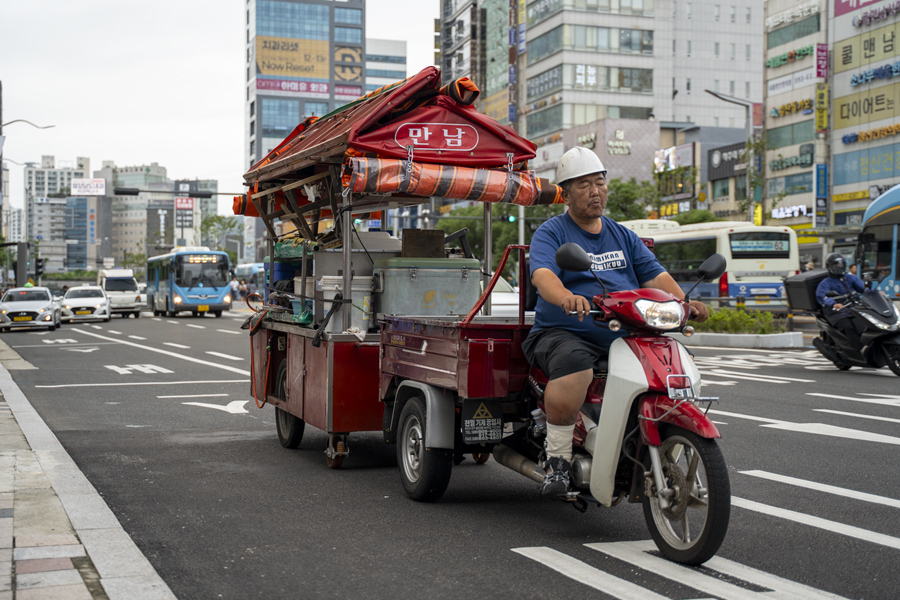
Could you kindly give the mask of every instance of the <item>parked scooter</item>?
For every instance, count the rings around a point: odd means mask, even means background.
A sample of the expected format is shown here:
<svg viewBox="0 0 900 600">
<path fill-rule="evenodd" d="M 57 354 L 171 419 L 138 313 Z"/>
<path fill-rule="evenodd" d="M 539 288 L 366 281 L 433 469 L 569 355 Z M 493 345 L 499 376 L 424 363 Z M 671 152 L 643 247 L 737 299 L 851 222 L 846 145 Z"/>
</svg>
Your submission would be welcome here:
<svg viewBox="0 0 900 600">
<path fill-rule="evenodd" d="M 730 516 L 730 485 L 725 462 L 715 440 L 721 435 L 705 413 L 716 398 L 700 397 L 701 376 L 687 349 L 664 332 L 694 333 L 688 325 L 689 303 L 661 290 L 645 289 L 607 293 L 601 280 L 594 274 L 603 293 L 594 297 L 592 316 L 596 325 L 628 333 L 612 343 L 604 369 L 596 373 L 577 421 L 574 439 L 571 483 L 574 490 L 562 498 L 584 512 L 590 503 L 612 507 L 627 497 L 629 502 L 642 502 L 649 530 L 662 555 L 681 564 L 698 565 L 713 557 L 724 539 Z M 544 406 L 545 375 L 532 366 L 524 396 L 532 415 L 492 450 L 496 461 L 541 483 L 544 473 L 540 465 L 546 433 Z M 564 244 L 556 254 L 557 265 L 567 271 L 590 271 L 591 259 L 577 244 Z M 717 278 L 725 271 L 725 259 L 714 254 L 698 268 L 699 282 Z"/>
<path fill-rule="evenodd" d="M 820 331 L 819 337 L 813 339 L 813 344 L 824 357 L 833 362 L 838 369 L 847 370 L 854 366 L 877 368 L 888 366 L 893 373 L 900 376 L 900 308 L 880 292 L 870 289 L 872 277 L 866 277 L 866 291 L 861 294 L 854 291 L 845 295 L 839 295 L 835 292 L 827 292 L 828 296 L 850 308 L 856 329 L 862 331 L 861 335 L 848 337 L 844 332 L 830 324 L 824 317 L 820 309 L 815 317 Z"/>
</svg>

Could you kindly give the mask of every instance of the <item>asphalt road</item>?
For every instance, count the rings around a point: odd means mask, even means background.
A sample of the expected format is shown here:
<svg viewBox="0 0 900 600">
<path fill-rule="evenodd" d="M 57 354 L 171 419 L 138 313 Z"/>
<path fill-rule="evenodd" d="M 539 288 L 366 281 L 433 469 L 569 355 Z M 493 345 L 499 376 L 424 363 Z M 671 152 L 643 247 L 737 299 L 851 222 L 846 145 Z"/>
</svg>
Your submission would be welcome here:
<svg viewBox="0 0 900 600">
<path fill-rule="evenodd" d="M 324 433 L 309 427 L 299 450 L 287 451 L 278 444 L 272 407 L 257 408 L 249 394 L 249 340 L 238 328 L 243 316 L 154 318 L 147 313 L 140 319 L 114 319 L 111 323 L 67 325 L 54 332 L 12 332 L 0 338 L 38 369 L 12 371 L 14 379 L 173 591 L 181 598 L 567 598 L 824 598 L 896 598 L 900 574 L 900 469 L 896 468 L 900 438 L 900 400 L 898 378 L 885 369 L 838 372 L 811 350 L 781 351 L 694 349 L 706 383 L 703 394 L 721 397 L 713 415 L 723 435 L 720 444 L 729 467 L 733 497 L 730 530 L 717 557 L 701 569 L 686 569 L 655 557 L 640 506 L 627 504 L 580 513 L 559 502 L 540 498 L 536 484 L 492 462 L 478 466 L 469 459 L 454 469 L 448 493 L 434 505 L 412 502 L 402 492 L 393 447 L 386 446 L 378 433 L 354 434 L 342 470 L 326 468 Z"/>
</svg>

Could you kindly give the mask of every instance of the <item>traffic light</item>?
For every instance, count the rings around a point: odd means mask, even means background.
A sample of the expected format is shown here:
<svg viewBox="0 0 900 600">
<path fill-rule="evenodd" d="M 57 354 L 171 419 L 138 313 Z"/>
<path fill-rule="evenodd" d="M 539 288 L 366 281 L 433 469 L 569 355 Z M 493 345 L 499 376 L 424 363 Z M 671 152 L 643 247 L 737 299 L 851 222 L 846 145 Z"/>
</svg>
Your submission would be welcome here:
<svg viewBox="0 0 900 600">
<path fill-rule="evenodd" d="M 35 260 L 35 276 L 40 277 L 44 272 L 44 263 L 45 259 L 41 257 L 37 257 Z"/>
<path fill-rule="evenodd" d="M 511 214 L 507 218 L 509 222 L 515 222 L 516 220 L 516 216 Z"/>
</svg>

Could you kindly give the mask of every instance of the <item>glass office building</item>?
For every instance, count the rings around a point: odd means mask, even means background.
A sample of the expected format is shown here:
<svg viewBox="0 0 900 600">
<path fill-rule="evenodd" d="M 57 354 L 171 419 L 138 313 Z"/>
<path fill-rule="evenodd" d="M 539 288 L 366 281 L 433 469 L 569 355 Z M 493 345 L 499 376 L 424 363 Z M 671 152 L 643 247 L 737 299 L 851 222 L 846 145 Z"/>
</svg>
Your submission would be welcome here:
<svg viewBox="0 0 900 600">
<path fill-rule="evenodd" d="M 246 6 L 246 69 L 245 146 L 247 166 L 252 166 L 276 146 L 301 122 L 309 116 L 321 116 L 365 94 L 365 0 L 349 0 L 338 3 L 328 0 L 250 0 Z"/>
</svg>

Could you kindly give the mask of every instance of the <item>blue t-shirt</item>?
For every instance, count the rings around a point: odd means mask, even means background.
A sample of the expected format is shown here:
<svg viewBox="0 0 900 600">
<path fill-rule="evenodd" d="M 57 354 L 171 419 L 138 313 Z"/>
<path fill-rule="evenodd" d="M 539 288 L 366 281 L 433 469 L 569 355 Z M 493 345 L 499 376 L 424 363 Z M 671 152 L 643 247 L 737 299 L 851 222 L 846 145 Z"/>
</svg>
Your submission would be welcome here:
<svg viewBox="0 0 900 600">
<path fill-rule="evenodd" d="M 602 217 L 602 228 L 599 234 L 590 233 L 579 227 L 566 212 L 543 223 L 534 234 L 530 248 L 530 269 L 532 275 L 537 269 L 546 268 L 553 272 L 568 290 L 591 301 L 594 296 L 602 293 L 602 289 L 590 273 L 563 271 L 555 263 L 556 250 L 565 243 L 574 242 L 583 248 L 592 258 L 592 267 L 609 292 L 638 289 L 644 283 L 654 278 L 665 271 L 653 254 L 643 243 L 637 234 L 606 217 Z M 623 330 L 615 334 L 605 327 L 595 325 L 592 318 L 586 317 L 580 323 L 577 317 L 567 315 L 559 306 L 550 304 L 538 295 L 533 331 L 552 329 L 563 329 L 572 331 L 591 343 L 606 347 L 615 339 L 626 334 Z"/>
</svg>

